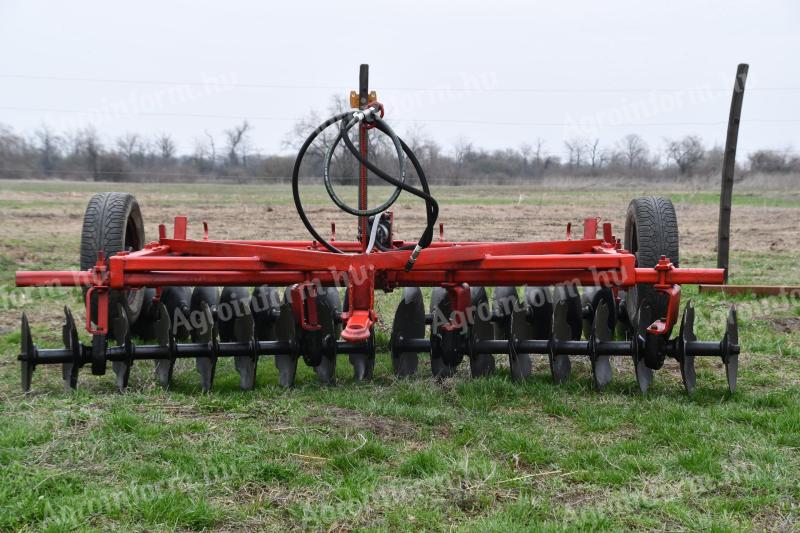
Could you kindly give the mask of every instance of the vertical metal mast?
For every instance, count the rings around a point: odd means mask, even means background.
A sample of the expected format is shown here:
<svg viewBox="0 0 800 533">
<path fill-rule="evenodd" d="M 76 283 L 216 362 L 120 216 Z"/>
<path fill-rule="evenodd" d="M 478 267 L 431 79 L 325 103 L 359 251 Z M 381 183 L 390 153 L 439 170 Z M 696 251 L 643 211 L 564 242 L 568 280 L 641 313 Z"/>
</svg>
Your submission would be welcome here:
<svg viewBox="0 0 800 533">
<path fill-rule="evenodd" d="M 369 68 L 368 64 L 360 64 L 359 84 L 358 107 L 363 110 L 367 107 L 369 98 L 368 77 L 369 79 Z M 364 210 L 368 208 L 368 171 L 365 165 L 362 163 L 359 170 L 359 199 L 358 201 L 359 209 Z M 362 157 L 366 159 L 368 155 L 368 133 L 365 121 L 359 125 L 359 149 Z M 359 217 L 359 234 L 362 247 L 362 251 L 365 251 L 369 240 L 369 230 L 368 217 L 364 216 Z"/>
</svg>

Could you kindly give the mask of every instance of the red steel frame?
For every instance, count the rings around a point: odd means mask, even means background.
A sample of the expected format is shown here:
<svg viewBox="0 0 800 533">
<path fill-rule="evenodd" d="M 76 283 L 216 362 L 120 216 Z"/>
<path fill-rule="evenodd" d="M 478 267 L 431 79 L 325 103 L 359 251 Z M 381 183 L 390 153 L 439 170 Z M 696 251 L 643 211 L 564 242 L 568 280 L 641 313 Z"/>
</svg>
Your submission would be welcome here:
<svg viewBox="0 0 800 533">
<path fill-rule="evenodd" d="M 206 225 L 204 239 L 187 239 L 187 218 L 175 217 L 173 238 L 167 238 L 164 225 L 159 227 L 159 240 L 146 245 L 142 250 L 118 253 L 107 260 L 101 254 L 95 267 L 85 271 L 17 271 L 16 286 L 89 286 L 86 302 L 94 295 L 100 308 L 97 324 L 87 323 L 87 332 L 102 335 L 108 331 L 107 312 L 109 290 L 134 290 L 146 287 L 248 285 L 291 286 L 305 298 L 292 300 L 302 302 L 314 295 L 315 286 L 346 286 L 349 291 L 348 312 L 342 314 L 344 328 L 341 337 L 350 342 L 365 341 L 377 317 L 374 310 L 374 291 L 406 286 L 439 286 L 447 288 L 454 311 L 463 311 L 470 303 L 468 285 L 508 286 L 525 284 L 546 285 L 565 283 L 623 288 L 643 283 L 650 284 L 669 297 L 667 316 L 661 317 L 648 328 L 651 333 L 667 335 L 676 322 L 680 297 L 680 284 L 723 283 L 723 269 L 676 268 L 665 257 L 653 268 L 637 268 L 635 256 L 621 248 L 620 241 L 613 236 L 610 223 L 602 224 L 602 238 L 597 238 L 598 218 L 585 219 L 582 239 L 572 239 L 568 225 L 567 239 L 548 242 L 448 242 L 440 240 L 421 252 L 412 271 L 404 271 L 410 251 L 376 251 L 365 255 L 360 241 L 335 243 L 345 254 L 331 253 L 314 241 L 254 241 L 209 239 Z M 298 322 L 305 329 L 317 329 L 314 306 L 299 304 L 293 307 Z M 395 248 L 409 243 L 393 241 Z"/>
</svg>

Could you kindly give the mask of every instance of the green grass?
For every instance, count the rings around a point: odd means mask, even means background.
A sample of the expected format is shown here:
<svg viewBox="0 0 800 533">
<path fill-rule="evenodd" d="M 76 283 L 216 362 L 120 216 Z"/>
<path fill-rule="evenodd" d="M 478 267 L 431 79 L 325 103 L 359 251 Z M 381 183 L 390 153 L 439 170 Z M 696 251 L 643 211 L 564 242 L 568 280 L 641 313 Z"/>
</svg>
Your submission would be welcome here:
<svg viewBox="0 0 800 533">
<path fill-rule="evenodd" d="M 235 529 L 260 530 L 468 531 L 677 530 L 793 530 L 800 524 L 800 300 L 707 295 L 687 286 L 683 295 L 696 303 L 698 338 L 720 339 L 729 304 L 738 305 L 743 352 L 737 393 L 727 394 L 723 367 L 717 359 L 698 361 L 698 388 L 692 397 L 685 396 L 674 361 L 666 362 L 647 397 L 640 396 L 629 360 L 616 361 L 614 381 L 602 392 L 593 391 L 588 363 L 575 357 L 572 379 L 561 387 L 551 383 L 545 360 L 538 357 L 532 379 L 515 384 L 504 366 L 493 377 L 470 380 L 465 368 L 453 379 L 438 384 L 428 377 L 424 359 L 415 379 L 394 379 L 385 349 L 398 292 L 378 295 L 378 309 L 385 321 L 378 326 L 379 354 L 374 381 L 355 384 L 346 357 L 339 358 L 337 386 L 320 387 L 312 370 L 300 362 L 296 387 L 286 391 L 277 386 L 277 371 L 268 357 L 259 363 L 256 391 L 241 392 L 232 361 L 220 361 L 213 393 L 201 394 L 193 360 L 179 361 L 172 390 L 165 392 L 156 387 L 149 362 L 136 362 L 127 394 L 115 393 L 113 376 L 95 377 L 83 368 L 77 393 L 63 392 L 59 368 L 39 367 L 34 374 L 32 395 L 24 396 L 18 390 L 19 331 L 0 332 L 0 530 L 124 530 L 153 531 Z M 32 292 L 28 300 L 5 299 L 0 324 L 15 324 L 21 311 L 47 318 L 32 323 L 34 337 L 41 346 L 59 346 L 58 307 L 80 307 L 80 290 Z M 27 242 L 22 236 L 0 244 L 0 284 L 9 290 L 16 267 L 70 268 L 65 250 L 77 248 L 77 238 L 55 243 L 43 236 Z M 800 283 L 796 253 L 735 253 L 735 282 L 774 282 L 776 273 L 786 273 L 786 283 Z M 41 195 L 61 192 L 62 183 L 14 185 Z M 714 263 L 710 253 L 684 256 L 686 266 Z M 102 184 L 79 184 L 79 193 L 106 187 Z M 236 187 L 227 187 L 221 196 L 244 193 Z M 551 192 L 543 200 L 556 202 L 561 192 Z M 458 200 L 476 192 L 458 189 Z"/>
</svg>

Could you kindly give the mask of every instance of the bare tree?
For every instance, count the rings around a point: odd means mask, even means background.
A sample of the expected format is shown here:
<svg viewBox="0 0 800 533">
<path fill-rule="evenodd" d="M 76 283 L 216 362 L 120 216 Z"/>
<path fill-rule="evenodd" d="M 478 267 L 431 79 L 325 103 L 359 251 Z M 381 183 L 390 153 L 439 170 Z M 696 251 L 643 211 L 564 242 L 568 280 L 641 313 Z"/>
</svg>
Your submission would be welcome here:
<svg viewBox="0 0 800 533">
<path fill-rule="evenodd" d="M 86 167 L 91 174 L 94 180 L 98 180 L 100 177 L 99 158 L 102 150 L 102 144 L 96 131 L 92 125 L 77 131 L 73 135 L 71 140 L 73 147 L 73 157 L 82 158 Z"/>
<path fill-rule="evenodd" d="M 441 162 L 442 156 L 442 150 L 441 146 L 427 135 L 422 125 L 414 122 L 405 132 L 403 139 L 409 147 L 415 154 L 429 179 L 435 178 L 438 173 L 441 177 L 442 166 Z M 410 167 L 407 161 L 406 168 Z"/>
<path fill-rule="evenodd" d="M 564 142 L 564 144 L 568 154 L 568 164 L 574 168 L 579 168 L 583 165 L 584 157 L 586 152 L 587 144 L 585 140 L 577 138 L 572 138 Z"/>
<path fill-rule="evenodd" d="M 284 139 L 283 146 L 287 148 L 299 149 L 308 137 L 320 124 L 324 120 L 316 110 L 311 110 L 308 115 L 298 121 Z M 338 133 L 336 125 L 332 126 L 319 133 L 315 140 L 307 149 L 307 165 L 312 168 L 320 169 L 326 152 Z M 356 176 L 357 162 L 345 147 L 340 147 L 332 154 L 331 175 L 336 177 L 343 178 L 342 182 L 352 182 Z M 329 117 L 343 112 L 349 108 L 349 104 L 343 97 L 333 96 L 327 111 Z"/>
<path fill-rule="evenodd" d="M 202 172 L 214 168 L 210 156 L 210 148 L 206 139 L 202 138 L 196 138 L 194 141 L 192 159 L 198 170 Z"/>
<path fill-rule="evenodd" d="M 535 142 L 534 155 L 534 161 L 537 166 L 541 166 L 545 158 L 547 158 L 547 152 L 545 148 L 545 140 L 538 136 Z"/>
<path fill-rule="evenodd" d="M 647 145 L 640 135 L 634 134 L 628 134 L 618 142 L 618 149 L 627 168 L 632 169 L 641 165 L 646 161 L 649 152 Z"/>
<path fill-rule="evenodd" d="M 45 175 L 51 175 L 55 168 L 56 162 L 60 154 L 61 139 L 46 126 L 43 126 L 35 132 L 39 144 L 40 160 L 41 169 Z"/>
<path fill-rule="evenodd" d="M 145 149 L 144 144 L 140 136 L 134 133 L 128 133 L 117 139 L 116 143 L 118 150 L 123 157 L 130 163 L 141 162 L 144 158 Z"/>
<path fill-rule="evenodd" d="M 208 140 L 209 156 L 212 166 L 216 163 L 217 156 L 216 149 L 216 145 L 214 137 L 206 130 L 203 132 Z"/>
<path fill-rule="evenodd" d="M 702 142 L 699 137 L 690 135 L 678 140 L 666 140 L 666 153 L 668 160 L 672 160 L 678 167 L 680 174 L 691 176 L 696 166 L 704 158 L 705 150 Z"/>
<path fill-rule="evenodd" d="M 530 143 L 525 143 L 520 144 L 519 148 L 519 152 L 522 157 L 524 166 L 526 169 L 530 161 L 531 154 L 533 153 L 533 148 Z"/>
<path fill-rule="evenodd" d="M 453 145 L 454 163 L 453 174 L 451 177 L 454 184 L 460 183 L 461 179 L 467 177 L 463 175 L 466 164 L 474 152 L 473 144 L 466 137 L 460 136 Z"/>
<path fill-rule="evenodd" d="M 750 168 L 753 172 L 774 173 L 786 173 L 792 171 L 792 163 L 794 158 L 791 150 L 787 148 L 781 151 L 764 149 L 755 151 L 748 156 L 750 164 Z"/>
<path fill-rule="evenodd" d="M 171 161 L 175 154 L 176 150 L 176 145 L 172 138 L 169 134 L 163 133 L 156 137 L 155 144 L 159 155 L 162 160 L 166 162 Z"/>
<path fill-rule="evenodd" d="M 246 140 L 246 136 L 250 128 L 249 124 L 245 119 L 241 124 L 230 129 L 224 132 L 227 144 L 227 157 L 228 163 L 232 166 L 238 166 L 242 157 L 242 148 L 247 145 Z"/>
<path fill-rule="evenodd" d="M 605 165 L 608 159 L 607 154 L 600 146 L 600 141 L 598 137 L 586 145 L 587 156 L 590 166 L 592 175 L 596 175 L 597 171 Z"/>
</svg>

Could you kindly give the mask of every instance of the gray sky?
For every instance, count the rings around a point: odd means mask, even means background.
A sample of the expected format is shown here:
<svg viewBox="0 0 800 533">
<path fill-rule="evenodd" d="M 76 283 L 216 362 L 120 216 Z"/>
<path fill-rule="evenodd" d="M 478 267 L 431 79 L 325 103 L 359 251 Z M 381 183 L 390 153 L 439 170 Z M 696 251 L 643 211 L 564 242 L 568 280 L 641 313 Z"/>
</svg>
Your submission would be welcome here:
<svg viewBox="0 0 800 533">
<path fill-rule="evenodd" d="M 359 62 L 371 64 L 371 83 L 399 132 L 416 127 L 449 148 L 460 136 L 486 148 L 515 147 L 542 137 L 551 153 L 562 154 L 565 137 L 597 137 L 607 146 L 629 132 L 641 133 L 652 147 L 660 149 L 665 137 L 697 133 L 708 143 L 723 143 L 733 77 L 738 62 L 751 64 L 740 135 L 740 155 L 758 147 L 800 148 L 800 75 L 795 56 L 800 49 L 800 8 L 796 2 L 681 1 L 659 2 L 508 2 L 372 1 L 358 13 L 355 2 L 126 2 L 90 1 L 52 2 L 0 0 L 0 121 L 25 134 L 46 123 L 60 131 L 93 123 L 107 140 L 129 131 L 174 134 L 181 152 L 188 152 L 205 129 L 215 135 L 245 117 L 253 124 L 252 148 L 264 153 L 287 152 L 281 144 L 293 122 L 314 107 L 324 112 L 332 96 L 356 88 Z"/>
</svg>

